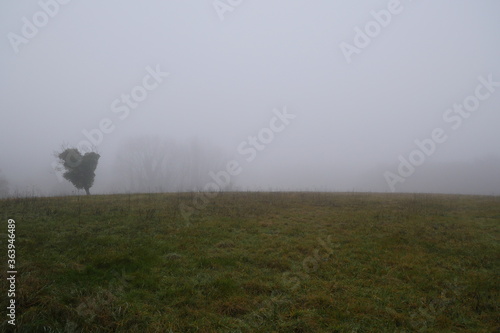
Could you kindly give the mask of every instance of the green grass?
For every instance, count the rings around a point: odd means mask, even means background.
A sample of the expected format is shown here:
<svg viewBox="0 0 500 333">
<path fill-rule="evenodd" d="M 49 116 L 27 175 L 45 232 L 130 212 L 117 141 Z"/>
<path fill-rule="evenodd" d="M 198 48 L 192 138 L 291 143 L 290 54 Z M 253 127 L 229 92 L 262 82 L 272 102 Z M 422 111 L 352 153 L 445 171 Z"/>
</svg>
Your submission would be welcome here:
<svg viewBox="0 0 500 333">
<path fill-rule="evenodd" d="M 179 204 L 192 205 L 194 194 L 150 194 L 47 198 L 19 198 L 0 201 L 0 213 L 4 222 L 2 245 L 6 255 L 7 218 L 16 219 L 17 281 L 17 331 L 24 332 L 498 332 L 500 328 L 499 309 L 499 243 L 500 197 L 442 195 L 329 193 L 220 193 L 186 223 L 179 211 Z M 3 277 L 0 284 L 2 294 L 6 294 L 7 283 Z M 0 330 L 9 329 L 4 316 Z M 5 255 L 0 268 L 7 272 Z M 7 302 L 5 295 L 1 306 L 5 309 Z"/>
</svg>

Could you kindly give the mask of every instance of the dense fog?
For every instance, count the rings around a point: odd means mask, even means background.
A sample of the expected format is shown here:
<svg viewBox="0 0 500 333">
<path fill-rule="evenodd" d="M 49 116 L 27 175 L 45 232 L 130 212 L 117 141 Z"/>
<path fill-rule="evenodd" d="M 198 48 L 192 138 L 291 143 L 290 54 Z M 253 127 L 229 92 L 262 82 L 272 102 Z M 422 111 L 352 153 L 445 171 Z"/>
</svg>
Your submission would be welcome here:
<svg viewBox="0 0 500 333">
<path fill-rule="evenodd" d="M 342 191 L 458 193 L 500 195 L 500 86 L 499 1 L 468 1 L 285 1 L 206 0 L 202 1 L 93 1 L 31 0 L 0 3 L 0 107 L 0 196 L 85 194 L 63 178 L 57 154 L 66 146 L 100 153 L 92 194 L 155 192 L 238 190 L 245 191 Z"/>
</svg>

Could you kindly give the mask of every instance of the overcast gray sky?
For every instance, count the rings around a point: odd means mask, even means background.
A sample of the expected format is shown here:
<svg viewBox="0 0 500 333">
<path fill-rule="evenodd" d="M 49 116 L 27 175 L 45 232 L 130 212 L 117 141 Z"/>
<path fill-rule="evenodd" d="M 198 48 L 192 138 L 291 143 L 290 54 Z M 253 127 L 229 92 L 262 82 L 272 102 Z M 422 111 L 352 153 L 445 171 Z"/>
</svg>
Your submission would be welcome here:
<svg viewBox="0 0 500 333">
<path fill-rule="evenodd" d="M 82 131 L 96 129 L 104 118 L 112 122 L 97 148 L 102 157 L 96 172 L 95 193 L 107 193 L 106 176 L 111 174 L 119 145 L 128 138 L 148 135 L 183 140 L 197 138 L 221 147 L 229 157 L 239 161 L 243 170 L 234 180 L 241 189 L 407 191 L 500 194 L 500 83 L 500 20 L 500 2 L 494 0 L 392 1 L 239 1 L 235 0 L 171 1 L 82 1 L 2 1 L 0 5 L 0 105 L 0 169 L 14 190 L 35 187 L 43 194 L 52 194 L 69 184 L 61 184 L 52 170 L 53 152 L 63 144 L 76 145 L 86 139 Z M 239 145 L 269 126 L 275 111 L 285 109 L 295 116 L 250 162 L 238 150 Z M 417 147 L 415 140 L 430 139 L 435 129 L 442 129 L 439 137 L 447 139 L 425 153 L 413 153 L 413 160 L 418 162 L 410 176 L 399 172 L 400 156 L 408 160 Z M 126 105 L 121 97 L 144 86 L 144 79 L 152 70 L 162 73 L 145 81 L 150 90 L 138 89 L 136 93 L 147 91 L 147 96 L 125 114 Z M 472 111 L 453 111 L 453 106 L 465 102 Z M 393 189 L 386 178 L 392 179 Z"/>
</svg>

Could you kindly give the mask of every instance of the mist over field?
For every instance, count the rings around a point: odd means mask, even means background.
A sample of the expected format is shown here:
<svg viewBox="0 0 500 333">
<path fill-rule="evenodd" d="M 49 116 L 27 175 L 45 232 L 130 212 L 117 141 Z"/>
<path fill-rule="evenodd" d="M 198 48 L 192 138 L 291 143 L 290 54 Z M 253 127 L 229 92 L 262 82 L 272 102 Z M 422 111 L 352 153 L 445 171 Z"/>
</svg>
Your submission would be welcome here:
<svg viewBox="0 0 500 333">
<path fill-rule="evenodd" d="M 492 0 L 249 1 L 245 0 L 147 1 L 0 0 L 0 187 L 2 263 L 0 331 L 39 332 L 350 332 L 499 332 L 500 174 L 500 1 Z"/>
<path fill-rule="evenodd" d="M 92 194 L 207 190 L 412 192 L 500 194 L 500 46 L 498 42 L 500 2 L 496 1 L 364 1 L 360 2 L 306 1 L 104 1 L 28 1 L 0 3 L 0 165 L 0 197 L 31 193 L 44 196 L 80 193 L 63 177 L 54 154 L 64 146 L 100 153 Z"/>
</svg>

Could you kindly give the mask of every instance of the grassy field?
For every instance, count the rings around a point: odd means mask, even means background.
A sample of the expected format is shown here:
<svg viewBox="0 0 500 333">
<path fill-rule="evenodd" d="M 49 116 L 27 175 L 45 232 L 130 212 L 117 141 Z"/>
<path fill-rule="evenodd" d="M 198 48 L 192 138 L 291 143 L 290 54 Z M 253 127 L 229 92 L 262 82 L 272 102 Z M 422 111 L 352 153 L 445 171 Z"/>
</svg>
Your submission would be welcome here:
<svg viewBox="0 0 500 333">
<path fill-rule="evenodd" d="M 0 212 L 3 221 L 1 270 L 7 272 L 7 219 L 16 220 L 17 304 L 16 328 L 20 332 L 499 332 L 500 197 L 440 195 L 332 193 L 219 193 L 192 216 L 188 224 L 179 213 L 179 204 L 192 205 L 194 194 L 150 194 L 47 198 L 19 198 L 0 201 Z M 3 310 L 7 305 L 7 281 L 3 277 L 0 284 Z M 10 330 L 4 311 L 0 330 Z"/>
</svg>

